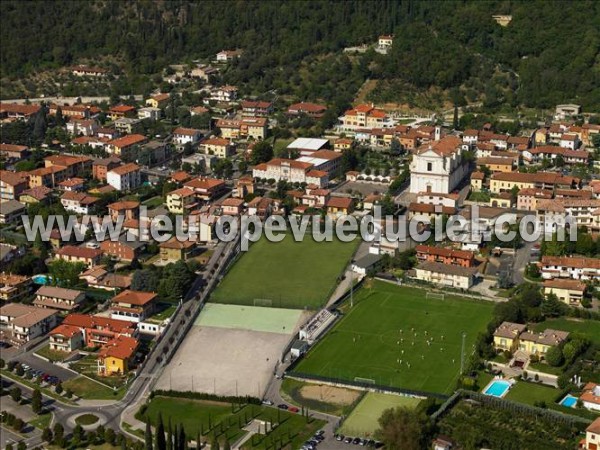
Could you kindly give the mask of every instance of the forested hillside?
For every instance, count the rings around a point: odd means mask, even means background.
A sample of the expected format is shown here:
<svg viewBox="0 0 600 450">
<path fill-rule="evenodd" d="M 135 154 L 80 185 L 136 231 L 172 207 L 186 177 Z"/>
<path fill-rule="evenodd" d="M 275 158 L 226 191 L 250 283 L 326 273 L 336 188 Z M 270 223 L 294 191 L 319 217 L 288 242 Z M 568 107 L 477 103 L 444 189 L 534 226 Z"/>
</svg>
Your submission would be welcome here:
<svg viewBox="0 0 600 450">
<path fill-rule="evenodd" d="M 393 100 L 398 86 L 409 85 L 422 91 L 433 87 L 452 92 L 456 104 L 465 94 L 470 102 L 483 98 L 492 107 L 497 103 L 521 104 L 534 107 L 549 107 L 559 102 L 574 101 L 583 104 L 587 110 L 600 109 L 600 1 L 557 2 L 546 1 L 432 2 L 407 1 L 317 0 L 302 2 L 278 1 L 127 2 L 94 0 L 78 2 L 62 2 L 5 0 L 0 2 L 1 70 L 2 78 L 23 76 L 33 71 L 54 68 L 110 54 L 125 73 L 150 75 L 158 72 L 168 64 L 209 57 L 223 49 L 243 48 L 242 59 L 225 73 L 225 81 L 245 85 L 253 94 L 269 89 L 278 89 L 280 93 L 341 102 L 367 78 L 384 80 L 373 95 L 383 101 Z M 373 42 L 383 33 L 394 33 L 395 39 L 391 54 L 386 56 L 367 53 L 349 66 L 348 58 L 337 58 L 344 46 Z M 513 20 L 506 28 L 491 19 L 492 14 L 512 14 Z M 301 70 L 313 71 L 316 63 L 321 71 L 309 77 L 298 75 Z M 335 70 L 326 64 L 329 59 L 335 62 Z M 346 76 L 353 79 L 345 84 L 339 80 Z"/>
</svg>

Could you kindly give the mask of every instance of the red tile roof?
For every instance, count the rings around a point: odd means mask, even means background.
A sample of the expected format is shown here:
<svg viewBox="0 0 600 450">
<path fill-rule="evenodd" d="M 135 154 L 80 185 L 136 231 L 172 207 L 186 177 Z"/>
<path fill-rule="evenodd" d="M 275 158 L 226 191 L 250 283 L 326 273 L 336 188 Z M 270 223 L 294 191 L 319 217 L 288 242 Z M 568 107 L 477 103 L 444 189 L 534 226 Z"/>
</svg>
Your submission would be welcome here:
<svg viewBox="0 0 600 450">
<path fill-rule="evenodd" d="M 125 303 L 138 306 L 142 306 L 147 304 L 153 301 L 157 298 L 157 294 L 150 292 L 146 292 L 129 290 L 125 290 L 116 296 L 110 301 L 113 303 Z"/>
<path fill-rule="evenodd" d="M 124 148 L 133 145 L 140 144 L 146 141 L 148 139 L 144 136 L 139 134 L 133 134 L 129 135 L 114 139 L 108 142 L 108 144 L 118 148 Z"/>
<path fill-rule="evenodd" d="M 110 171 L 119 175 L 124 175 L 131 172 L 137 171 L 141 168 L 139 166 L 133 163 L 129 163 L 115 168 Z"/>
<path fill-rule="evenodd" d="M 94 249 L 85 247 L 78 247 L 70 245 L 66 245 L 55 252 L 58 255 L 65 256 L 69 256 L 79 258 L 91 259 L 99 257 L 103 254 L 102 250 L 98 249 Z"/>
</svg>

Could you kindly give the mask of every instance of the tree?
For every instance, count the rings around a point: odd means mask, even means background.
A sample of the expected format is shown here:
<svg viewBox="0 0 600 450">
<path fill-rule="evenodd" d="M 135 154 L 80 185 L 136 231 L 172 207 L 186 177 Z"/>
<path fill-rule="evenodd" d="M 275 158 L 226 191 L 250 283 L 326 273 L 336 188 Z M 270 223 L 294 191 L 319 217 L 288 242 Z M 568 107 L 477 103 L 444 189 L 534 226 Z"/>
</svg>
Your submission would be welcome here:
<svg viewBox="0 0 600 450">
<path fill-rule="evenodd" d="M 50 443 L 53 439 L 53 434 L 49 427 L 45 427 L 42 433 L 42 441 Z"/>
<path fill-rule="evenodd" d="M 562 350 L 559 346 L 552 346 L 547 352 L 545 356 L 546 362 L 553 367 L 557 367 L 562 365 L 564 361 L 564 358 Z"/>
<path fill-rule="evenodd" d="M 104 440 L 108 443 L 112 445 L 114 445 L 116 436 L 114 430 L 111 428 L 106 428 L 104 434 Z"/>
<path fill-rule="evenodd" d="M 177 439 L 178 443 L 177 448 L 178 446 L 178 450 L 187 450 L 187 439 L 186 437 L 184 428 L 182 424 L 179 427 L 179 429 Z"/>
<path fill-rule="evenodd" d="M 62 441 L 64 437 L 64 430 L 63 426 L 59 423 L 58 422 L 54 425 L 53 430 L 53 434 L 54 438 L 53 442 L 58 445 L 62 445 Z"/>
<path fill-rule="evenodd" d="M 157 420 L 156 435 L 156 450 L 166 450 L 165 430 L 162 418 L 162 414 L 161 416 L 160 412 Z"/>
<path fill-rule="evenodd" d="M 391 141 L 390 146 L 390 152 L 393 156 L 397 156 L 401 154 L 402 152 L 402 147 L 398 139 L 394 137 Z"/>
<path fill-rule="evenodd" d="M 273 158 L 273 148 L 270 143 L 264 141 L 260 141 L 253 146 L 251 155 L 250 159 L 252 164 L 254 165 L 266 162 Z"/>
<path fill-rule="evenodd" d="M 405 407 L 385 410 L 379 420 L 379 428 L 376 434 L 379 440 L 383 442 L 386 449 L 395 450 L 419 450 L 426 448 L 427 428 L 427 418 L 421 413 Z"/>
<path fill-rule="evenodd" d="M 37 388 L 33 390 L 31 403 L 32 411 L 36 414 L 40 414 L 42 410 L 43 406 L 42 397 L 40 389 Z"/>
<path fill-rule="evenodd" d="M 57 394 L 61 394 L 63 392 L 63 388 L 61 383 L 59 382 L 55 387 L 55 391 Z"/>
<path fill-rule="evenodd" d="M 153 450 L 153 438 L 151 426 L 149 419 L 146 423 L 145 436 L 145 449 L 148 450 Z"/>
<path fill-rule="evenodd" d="M 10 391 L 10 396 L 14 402 L 19 403 L 22 397 L 22 392 L 20 388 L 18 387 L 13 387 Z"/>
</svg>

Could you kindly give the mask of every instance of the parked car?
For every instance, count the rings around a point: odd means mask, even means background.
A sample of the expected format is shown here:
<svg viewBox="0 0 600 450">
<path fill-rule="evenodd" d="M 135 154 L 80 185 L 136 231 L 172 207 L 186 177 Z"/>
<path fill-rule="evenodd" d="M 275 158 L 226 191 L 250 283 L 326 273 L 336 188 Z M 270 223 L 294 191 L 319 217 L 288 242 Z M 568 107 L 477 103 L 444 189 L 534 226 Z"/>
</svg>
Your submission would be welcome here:
<svg viewBox="0 0 600 450">
<path fill-rule="evenodd" d="M 343 441 L 345 438 L 346 437 L 342 434 L 336 434 L 335 437 L 336 441 Z"/>
<path fill-rule="evenodd" d="M 274 403 L 272 401 L 268 400 L 263 400 L 262 403 L 263 405 L 272 406 Z"/>
<path fill-rule="evenodd" d="M 349 444 L 353 442 L 353 438 L 351 437 L 346 437 L 344 440 L 345 443 Z"/>
<path fill-rule="evenodd" d="M 283 410 L 288 410 L 288 405 L 284 404 L 279 404 L 277 407 Z"/>
<path fill-rule="evenodd" d="M 299 412 L 299 408 L 292 406 L 291 406 L 287 408 L 290 412 L 297 413 Z"/>
</svg>

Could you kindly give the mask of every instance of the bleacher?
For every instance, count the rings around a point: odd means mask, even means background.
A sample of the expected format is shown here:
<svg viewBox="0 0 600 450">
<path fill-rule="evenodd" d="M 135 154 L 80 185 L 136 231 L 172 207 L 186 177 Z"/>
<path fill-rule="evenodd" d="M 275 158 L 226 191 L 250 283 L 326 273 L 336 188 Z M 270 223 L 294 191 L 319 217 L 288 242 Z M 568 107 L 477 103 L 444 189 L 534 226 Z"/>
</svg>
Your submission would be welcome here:
<svg viewBox="0 0 600 450">
<path fill-rule="evenodd" d="M 329 326 L 335 319 L 335 315 L 327 309 L 323 309 L 308 322 L 299 332 L 300 339 L 307 341 L 311 346 L 318 338 Z"/>
</svg>

